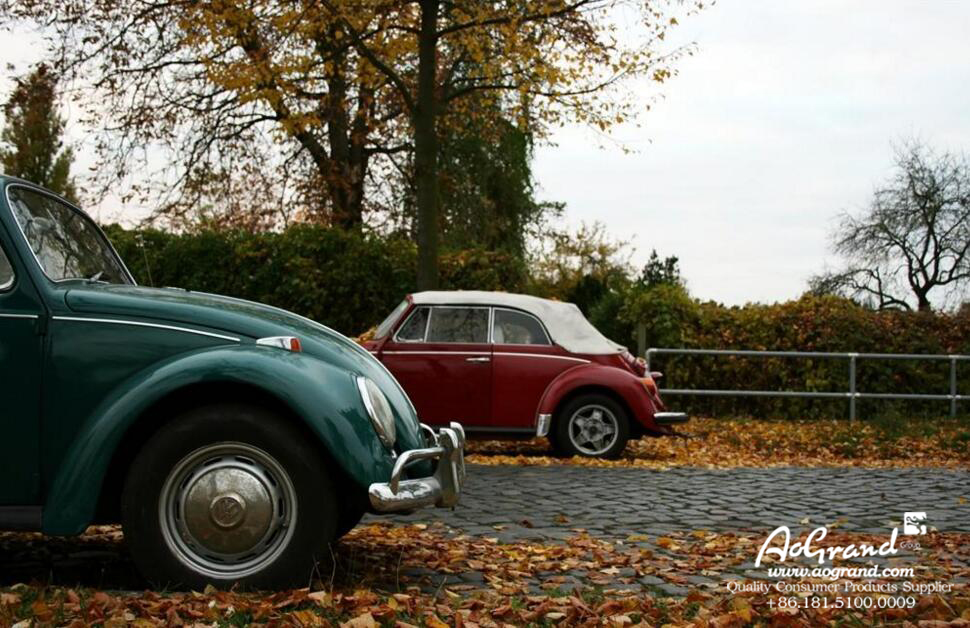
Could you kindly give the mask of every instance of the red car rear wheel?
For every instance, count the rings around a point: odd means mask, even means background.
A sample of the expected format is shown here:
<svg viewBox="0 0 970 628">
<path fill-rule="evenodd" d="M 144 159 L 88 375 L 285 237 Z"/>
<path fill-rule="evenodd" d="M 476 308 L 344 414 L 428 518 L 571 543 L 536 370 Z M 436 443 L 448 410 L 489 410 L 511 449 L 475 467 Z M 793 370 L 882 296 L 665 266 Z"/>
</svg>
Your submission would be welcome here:
<svg viewBox="0 0 970 628">
<path fill-rule="evenodd" d="M 630 432 L 629 419 L 624 408 L 610 397 L 599 394 L 587 394 L 576 397 L 564 404 L 557 413 L 554 429 L 553 444 L 562 455 L 570 456 L 616 458 L 625 448 Z"/>
</svg>

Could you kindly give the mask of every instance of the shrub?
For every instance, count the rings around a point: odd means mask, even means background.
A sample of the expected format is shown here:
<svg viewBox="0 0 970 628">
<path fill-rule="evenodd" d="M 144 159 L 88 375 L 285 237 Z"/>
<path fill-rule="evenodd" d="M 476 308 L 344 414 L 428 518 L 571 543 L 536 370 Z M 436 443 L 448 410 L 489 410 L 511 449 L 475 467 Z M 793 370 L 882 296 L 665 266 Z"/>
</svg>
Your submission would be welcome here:
<svg viewBox="0 0 970 628">
<path fill-rule="evenodd" d="M 772 305 L 750 305 L 729 308 L 715 303 L 701 303 L 681 311 L 679 340 L 666 322 L 655 336 L 648 335 L 648 345 L 688 348 L 877 353 L 937 354 L 967 353 L 970 348 L 970 317 L 920 312 L 882 312 L 866 309 L 842 298 L 805 296 L 798 300 Z M 694 356 L 657 356 L 651 366 L 666 372 L 663 387 L 750 390 L 801 390 L 829 392 L 848 392 L 848 359 L 763 358 Z M 949 362 L 909 360 L 857 360 L 857 391 L 881 393 L 947 394 L 949 390 Z M 803 418 L 825 416 L 843 417 L 848 415 L 848 401 L 768 398 L 723 398 L 679 397 L 672 402 L 697 414 Z M 858 416 L 941 416 L 949 411 L 945 401 L 858 400 Z M 960 390 L 970 389 L 970 364 L 958 369 Z M 665 306 L 654 306 L 662 312 L 676 311 L 671 304 L 682 302 L 678 295 Z"/>
<path fill-rule="evenodd" d="M 189 234 L 173 234 L 151 229 L 129 231 L 112 224 L 105 230 L 139 283 L 154 286 L 175 286 L 191 290 L 217 293 L 262 302 L 299 313 L 349 335 L 356 335 L 378 323 L 406 294 L 413 291 L 417 250 L 412 242 L 399 238 L 382 238 L 362 233 L 308 225 L 297 225 L 282 232 L 206 231 Z M 474 250 L 446 254 L 441 261 L 443 286 L 449 289 L 519 289 L 527 273 L 523 262 L 506 254 Z"/>
</svg>

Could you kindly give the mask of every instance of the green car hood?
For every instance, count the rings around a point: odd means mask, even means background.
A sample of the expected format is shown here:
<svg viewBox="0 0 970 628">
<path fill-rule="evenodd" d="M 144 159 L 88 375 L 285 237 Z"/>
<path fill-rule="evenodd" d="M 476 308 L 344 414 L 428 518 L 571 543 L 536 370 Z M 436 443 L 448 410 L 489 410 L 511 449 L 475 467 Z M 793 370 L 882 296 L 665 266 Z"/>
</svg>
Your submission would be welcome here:
<svg viewBox="0 0 970 628">
<path fill-rule="evenodd" d="M 300 339 L 303 352 L 349 372 L 364 375 L 377 383 L 397 414 L 399 439 L 406 448 L 423 446 L 414 408 L 401 386 L 378 360 L 352 340 L 321 324 L 279 308 L 235 298 L 170 288 L 158 289 L 125 285 L 91 284 L 70 288 L 65 297 L 68 307 L 78 313 L 185 324 L 253 339 L 271 336 L 295 336 Z"/>
</svg>

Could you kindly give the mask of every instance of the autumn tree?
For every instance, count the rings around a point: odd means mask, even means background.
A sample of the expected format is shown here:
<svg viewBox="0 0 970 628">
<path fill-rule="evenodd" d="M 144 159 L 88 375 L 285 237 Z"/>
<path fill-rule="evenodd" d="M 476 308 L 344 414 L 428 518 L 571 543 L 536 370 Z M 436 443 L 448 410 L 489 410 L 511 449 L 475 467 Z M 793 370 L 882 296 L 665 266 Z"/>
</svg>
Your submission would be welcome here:
<svg viewBox="0 0 970 628">
<path fill-rule="evenodd" d="M 920 311 L 932 310 L 931 296 L 962 296 L 970 282 L 970 164 L 965 156 L 947 152 L 937 153 L 924 143 L 910 141 L 896 148 L 894 173 L 888 181 L 876 190 L 867 210 L 858 215 L 845 213 L 833 235 L 834 249 L 844 260 L 844 268 L 817 276 L 809 282 L 812 292 L 842 294 L 870 302 L 880 309 L 911 309 L 913 302 Z"/>
<path fill-rule="evenodd" d="M 0 0 L 0 19 L 6 22 L 34 21 L 48 40 L 51 60 L 73 84 L 86 108 L 86 121 L 95 134 L 100 190 L 124 186 L 129 195 L 153 204 L 161 216 L 176 224 L 194 221 L 203 206 L 220 210 L 206 217 L 229 224 L 259 227 L 300 219 L 353 228 L 362 224 L 369 178 L 376 177 L 373 162 L 383 154 L 406 149 L 403 132 L 395 128 L 399 107 L 385 98 L 387 80 L 362 63 L 335 23 L 314 3 L 220 0 L 205 3 L 147 0 L 134 7 L 126 1 L 66 2 L 59 0 Z"/>
<path fill-rule="evenodd" d="M 40 64 L 26 75 L 16 79 L 14 88 L 3 107 L 5 125 L 0 135 L 0 161 L 6 174 L 19 177 L 45 187 L 72 200 L 77 201 L 74 181 L 70 172 L 73 159 L 72 149 L 65 145 L 63 138 L 65 121 L 58 111 L 57 101 L 56 78 L 46 65 Z"/>
<path fill-rule="evenodd" d="M 417 284 L 420 290 L 438 286 L 437 254 L 439 243 L 439 135 L 442 125 L 461 123 L 491 108 L 468 106 L 485 102 L 499 103 L 502 113 L 540 138 L 551 126 L 569 121 L 588 123 L 604 130 L 635 115 L 645 106 L 642 98 L 618 90 L 627 80 L 644 77 L 661 82 L 672 74 L 670 63 L 682 50 L 664 57 L 657 48 L 668 28 L 678 22 L 666 12 L 667 3 L 636 0 L 509 0 L 497 2 L 460 3 L 443 0 L 420 0 L 379 5 L 390 9 L 377 12 L 380 29 L 373 28 L 374 18 L 355 4 L 321 0 L 347 32 L 357 52 L 391 83 L 410 121 L 413 147 L 419 248 Z M 620 33 L 623 22 L 638 24 L 637 33 Z"/>
<path fill-rule="evenodd" d="M 530 135 L 508 121 L 499 119 L 486 134 L 473 123 L 462 129 L 447 129 L 440 139 L 438 179 L 441 203 L 442 246 L 454 250 L 474 248 L 505 252 L 520 258 L 525 257 L 529 240 L 540 236 L 540 231 L 561 215 L 563 204 L 537 201 L 531 165 L 533 142 Z M 408 211 L 408 217 L 415 216 L 415 211 Z"/>
<path fill-rule="evenodd" d="M 637 282 L 640 286 L 649 287 L 660 285 L 669 285 L 682 286 L 685 282 L 681 274 L 678 257 L 672 256 L 661 258 L 654 248 L 647 262 L 642 269 Z"/>
<path fill-rule="evenodd" d="M 133 192 L 163 199 L 162 208 L 168 216 L 185 216 L 205 200 L 227 208 L 231 216 L 269 206 L 292 208 L 293 214 L 349 227 L 360 225 L 367 207 L 379 212 L 401 197 L 393 189 L 402 183 L 414 188 L 419 256 L 418 287 L 435 287 L 441 226 L 439 162 L 441 139 L 474 121 L 487 142 L 503 132 L 502 120 L 537 139 L 559 123 L 582 122 L 604 130 L 643 111 L 649 101 L 631 80 L 665 81 L 672 73 L 671 64 L 685 49 L 663 53 L 661 43 L 682 4 L 660 0 L 512 0 L 466 3 L 443 0 L 215 0 L 211 2 L 144 0 L 135 5 L 118 1 L 0 0 L 0 20 L 33 20 L 49 38 L 52 56 L 88 95 L 91 121 L 102 131 L 99 145 L 107 181 L 125 180 L 157 163 L 160 150 L 171 165 L 145 184 L 132 183 Z"/>
</svg>

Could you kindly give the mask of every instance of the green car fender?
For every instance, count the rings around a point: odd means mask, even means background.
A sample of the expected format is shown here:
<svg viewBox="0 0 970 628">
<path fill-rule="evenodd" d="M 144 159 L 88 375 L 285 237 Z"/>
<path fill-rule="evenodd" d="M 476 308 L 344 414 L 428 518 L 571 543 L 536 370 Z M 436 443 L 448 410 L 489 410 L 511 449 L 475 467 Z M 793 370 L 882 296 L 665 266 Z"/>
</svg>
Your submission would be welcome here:
<svg viewBox="0 0 970 628">
<path fill-rule="evenodd" d="M 378 438 L 367 416 L 352 373 L 305 354 L 248 344 L 200 350 L 178 355 L 138 373 L 116 388 L 85 421 L 54 478 L 44 508 L 42 527 L 44 533 L 54 535 L 80 534 L 94 518 L 98 497 L 109 465 L 126 432 L 157 402 L 184 387 L 208 383 L 234 383 L 257 387 L 274 396 L 289 407 L 321 441 L 341 469 L 365 488 L 372 482 L 387 481 L 394 461 Z"/>
</svg>

